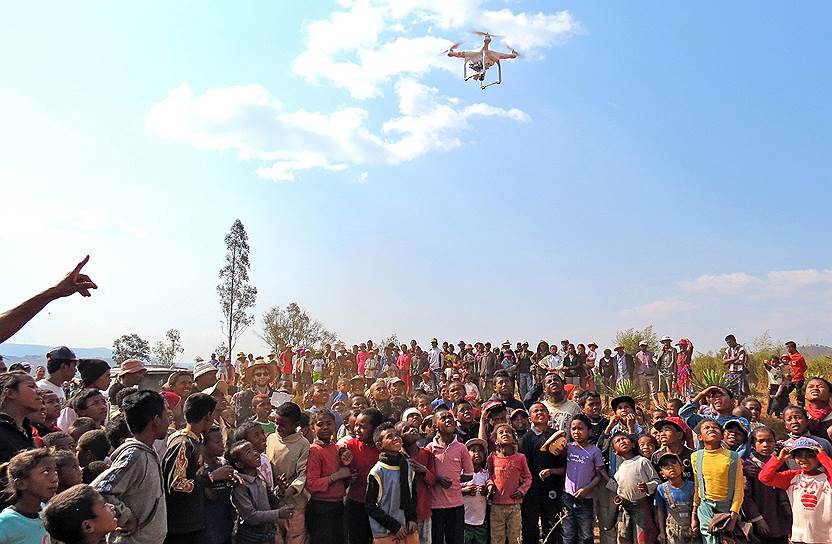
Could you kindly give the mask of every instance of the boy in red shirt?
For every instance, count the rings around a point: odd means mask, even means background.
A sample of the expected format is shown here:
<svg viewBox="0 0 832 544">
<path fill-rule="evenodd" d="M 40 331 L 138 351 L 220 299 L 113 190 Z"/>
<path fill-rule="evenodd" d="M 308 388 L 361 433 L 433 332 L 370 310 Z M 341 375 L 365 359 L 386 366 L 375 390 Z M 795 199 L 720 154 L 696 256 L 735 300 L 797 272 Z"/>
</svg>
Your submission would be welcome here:
<svg viewBox="0 0 832 544">
<path fill-rule="evenodd" d="M 306 522 L 310 541 L 319 544 L 340 544 L 344 542 L 344 526 L 343 522 L 344 510 L 343 500 L 346 493 L 346 484 L 352 477 L 352 471 L 342 463 L 342 458 L 347 461 L 351 460 L 352 454 L 346 451 L 342 452 L 333 441 L 335 429 L 335 419 L 331 411 L 324 409 L 316 412 L 313 416 L 313 428 L 317 438 L 310 447 L 307 464 L 307 475 L 306 488 L 311 497 L 306 509 Z"/>
<path fill-rule="evenodd" d="M 492 502 L 490 518 L 491 544 L 504 544 L 507 538 L 510 543 L 517 542 L 521 536 L 521 503 L 531 484 L 531 475 L 526 458 L 523 454 L 518 453 L 518 444 L 516 432 L 509 423 L 498 424 L 494 431 L 496 451 L 488 457 L 487 465 L 489 476 L 487 485 L 488 495 Z"/>
</svg>

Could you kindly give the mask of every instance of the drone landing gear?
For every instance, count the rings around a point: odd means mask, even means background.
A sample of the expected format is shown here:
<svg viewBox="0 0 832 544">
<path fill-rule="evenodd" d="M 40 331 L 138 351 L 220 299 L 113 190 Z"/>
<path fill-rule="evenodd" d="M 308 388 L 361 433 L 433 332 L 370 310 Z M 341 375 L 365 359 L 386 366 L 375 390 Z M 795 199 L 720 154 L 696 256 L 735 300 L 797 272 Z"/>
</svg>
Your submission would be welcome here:
<svg viewBox="0 0 832 544">
<path fill-rule="evenodd" d="M 485 84 L 485 71 L 481 75 L 480 82 L 481 90 L 484 90 L 489 87 L 493 85 L 500 84 L 501 82 L 501 65 L 499 60 L 497 60 L 496 63 L 498 70 L 498 79 L 487 84 Z"/>
</svg>

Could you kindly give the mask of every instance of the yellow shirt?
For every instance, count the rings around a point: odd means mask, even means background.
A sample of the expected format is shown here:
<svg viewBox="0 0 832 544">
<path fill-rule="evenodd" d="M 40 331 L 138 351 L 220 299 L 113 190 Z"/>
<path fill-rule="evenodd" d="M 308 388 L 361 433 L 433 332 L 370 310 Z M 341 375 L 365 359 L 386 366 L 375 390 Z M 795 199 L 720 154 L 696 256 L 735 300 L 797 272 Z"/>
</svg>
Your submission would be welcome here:
<svg viewBox="0 0 832 544">
<path fill-rule="evenodd" d="M 715 450 L 697 450 L 691 456 L 691 462 L 695 475 L 694 481 L 695 485 L 694 506 L 699 504 L 702 491 L 699 487 L 698 468 L 698 456 L 703 454 L 702 469 L 705 486 L 704 495 L 707 500 L 720 501 L 728 499 L 728 490 L 730 459 L 730 451 L 724 448 Z M 743 502 L 744 492 L 744 485 L 742 469 L 742 462 L 739 457 L 735 464 L 735 474 L 729 476 L 735 478 L 734 494 L 731 500 L 731 511 L 739 513 Z"/>
</svg>

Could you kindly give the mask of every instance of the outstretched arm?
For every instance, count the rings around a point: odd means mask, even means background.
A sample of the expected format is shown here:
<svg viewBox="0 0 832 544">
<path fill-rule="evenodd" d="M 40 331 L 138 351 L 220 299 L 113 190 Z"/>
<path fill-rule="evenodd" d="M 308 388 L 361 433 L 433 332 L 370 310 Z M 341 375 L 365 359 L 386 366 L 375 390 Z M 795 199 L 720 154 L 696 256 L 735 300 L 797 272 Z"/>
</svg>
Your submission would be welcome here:
<svg viewBox="0 0 832 544">
<path fill-rule="evenodd" d="M 86 275 L 80 272 L 89 259 L 88 254 L 81 262 L 58 283 L 38 294 L 14 308 L 0 314 L 0 343 L 4 342 L 16 333 L 30 320 L 54 300 L 72 295 L 77 292 L 86 297 L 91 296 L 90 289 L 96 289 L 97 285 Z"/>
</svg>

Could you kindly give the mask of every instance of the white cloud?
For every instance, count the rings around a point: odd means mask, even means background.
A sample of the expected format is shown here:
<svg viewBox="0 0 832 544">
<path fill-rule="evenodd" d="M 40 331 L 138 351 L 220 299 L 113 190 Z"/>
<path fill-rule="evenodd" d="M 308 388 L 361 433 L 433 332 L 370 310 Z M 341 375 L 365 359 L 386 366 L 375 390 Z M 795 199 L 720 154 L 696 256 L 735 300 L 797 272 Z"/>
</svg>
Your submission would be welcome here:
<svg viewBox="0 0 832 544">
<path fill-rule="evenodd" d="M 382 123 L 380 134 L 367 127 L 368 110 L 346 106 L 331 113 L 313 112 L 302 109 L 287 112 L 281 101 L 257 84 L 207 90 L 198 96 L 186 82 L 170 91 L 166 98 L 152 106 L 146 120 L 147 128 L 168 139 L 187 142 L 195 148 L 222 151 L 235 151 L 240 159 L 261 162 L 256 169 L 258 177 L 278 181 L 293 181 L 296 172 L 318 169 L 340 172 L 353 166 L 379 163 L 395 164 L 411 160 L 432 151 L 462 146 L 461 134 L 470 128 L 470 121 L 475 118 L 503 118 L 523 123 L 530 119 L 526 113 L 516 108 L 505 109 L 479 103 L 463 106 L 457 100 L 442 96 L 437 90 L 412 79 L 403 79 L 394 87 L 398 97 L 398 115 Z"/>
<path fill-rule="evenodd" d="M 815 269 L 772 271 L 760 276 L 756 276 L 742 272 L 718 275 L 702 275 L 690 281 L 682 282 L 681 286 L 685 290 L 692 293 L 712 293 L 728 295 L 737 294 L 754 294 L 771 296 L 789 293 L 806 288 L 817 286 L 832 285 L 832 269 L 819 270 Z"/>
<path fill-rule="evenodd" d="M 546 49 L 581 31 L 580 26 L 567 11 L 526 13 L 505 8 L 505 4 L 480 0 L 338 0 L 338 8 L 325 18 L 308 22 L 306 48 L 294 60 L 292 70 L 307 82 L 325 84 L 347 90 L 353 99 L 366 100 L 392 90 L 397 98 L 397 111 L 371 120 L 368 108 L 347 104 L 329 113 L 290 108 L 258 83 L 209 89 L 197 95 L 186 82 L 171 90 L 167 97 L 152 106 L 145 121 L 148 129 L 165 138 L 189 143 L 193 148 L 235 152 L 240 160 L 260 162 L 255 168 L 258 177 L 278 181 L 294 181 L 298 172 L 317 170 L 340 172 L 355 166 L 403 163 L 433 151 L 456 148 L 464 144 L 463 136 L 475 119 L 500 118 L 518 122 L 529 122 L 530 116 L 519 108 L 499 108 L 486 103 L 465 104 L 457 98 L 444 95 L 421 79 L 435 70 L 460 73 L 461 61 L 438 53 L 465 35 L 477 47 L 479 38 L 467 33 L 473 26 L 502 35 L 516 48 L 537 58 Z M 485 3 L 496 4 L 496 9 L 489 8 Z"/>
<path fill-rule="evenodd" d="M 405 2 L 394 0 L 355 0 L 342 2 L 343 9 L 332 13 L 328 18 L 311 22 L 307 27 L 308 37 L 305 50 L 293 61 L 293 72 L 311 82 L 318 83 L 326 81 L 349 92 L 354 98 L 365 99 L 381 95 L 383 85 L 402 75 L 418 76 L 435 69 L 458 72 L 461 61 L 438 55 L 447 45 L 469 37 L 473 49 L 481 44 L 466 31 L 474 27 L 503 36 L 508 43 L 533 57 L 539 57 L 544 50 L 583 30 L 568 11 L 545 13 L 516 12 L 504 7 L 497 10 L 486 9 L 482 0 L 412 0 Z M 400 36 L 408 28 L 423 35 L 413 37 Z M 432 35 L 433 24 L 442 32 L 442 36 Z M 492 43 L 492 48 L 499 49 L 500 44 Z"/>
<path fill-rule="evenodd" d="M 746 287 L 759 283 L 760 279 L 745 273 L 738 272 L 729 274 L 715 275 L 702 275 L 690 281 L 686 281 L 681 284 L 684 290 L 691 292 L 708 292 L 710 291 L 724 294 L 735 293 Z"/>
<path fill-rule="evenodd" d="M 661 299 L 632 308 L 622 310 L 622 315 L 627 316 L 652 316 L 677 313 L 683 312 L 687 312 L 698 309 L 698 305 L 688 301 L 677 299 Z"/>
</svg>

